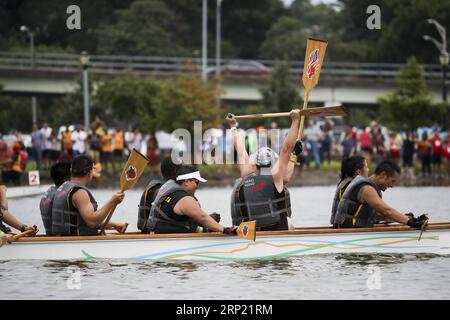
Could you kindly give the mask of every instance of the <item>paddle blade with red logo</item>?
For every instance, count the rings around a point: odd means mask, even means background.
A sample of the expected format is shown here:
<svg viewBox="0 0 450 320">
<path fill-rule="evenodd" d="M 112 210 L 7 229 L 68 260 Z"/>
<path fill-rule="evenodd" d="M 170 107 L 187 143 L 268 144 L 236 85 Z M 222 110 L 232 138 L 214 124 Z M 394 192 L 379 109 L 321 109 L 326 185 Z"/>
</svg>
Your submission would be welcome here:
<svg viewBox="0 0 450 320">
<path fill-rule="evenodd" d="M 303 75 L 303 83 L 305 90 L 309 92 L 318 82 L 319 77 L 323 62 L 326 49 L 328 43 L 324 40 L 316 39 L 309 38 L 307 42 Z"/>
<path fill-rule="evenodd" d="M 131 189 L 136 183 L 143 172 L 148 163 L 148 159 L 140 153 L 135 149 L 133 149 L 125 166 L 121 175 L 120 180 L 121 190 L 124 191 Z"/>
<path fill-rule="evenodd" d="M 237 233 L 240 238 L 248 240 L 255 241 L 256 235 L 256 221 L 251 221 L 247 222 L 242 222 L 239 226 L 237 232 Z"/>
</svg>

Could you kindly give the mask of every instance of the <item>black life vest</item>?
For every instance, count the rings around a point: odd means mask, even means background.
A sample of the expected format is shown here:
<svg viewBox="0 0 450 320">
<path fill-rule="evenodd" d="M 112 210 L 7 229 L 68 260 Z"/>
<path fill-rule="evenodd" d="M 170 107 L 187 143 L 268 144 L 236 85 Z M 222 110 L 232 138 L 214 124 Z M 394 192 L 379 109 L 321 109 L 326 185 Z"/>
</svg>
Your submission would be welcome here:
<svg viewBox="0 0 450 320">
<path fill-rule="evenodd" d="M 282 214 L 286 214 L 287 218 L 291 216 L 291 203 L 288 189 L 285 186 L 281 195 L 277 192 L 272 175 L 261 175 L 251 174 L 242 179 L 238 179 L 233 190 L 231 198 L 231 206 L 232 220 L 234 225 L 238 225 L 244 221 L 256 220 L 256 227 L 265 227 L 274 225 L 280 222 Z"/>
<path fill-rule="evenodd" d="M 41 215 L 46 233 L 47 236 L 52 236 L 52 203 L 57 190 L 57 186 L 51 186 L 45 193 L 41 199 L 40 204 L 40 209 Z"/>
<path fill-rule="evenodd" d="M 187 191 L 173 180 L 169 180 L 161 186 L 151 207 L 150 213 L 147 224 L 150 231 L 154 231 L 156 233 L 191 233 L 195 232 L 199 226 L 197 222 L 187 216 L 176 214 L 173 210 L 177 202 L 173 202 L 171 195 L 177 191 Z M 165 202 L 170 205 L 162 205 Z"/>
<path fill-rule="evenodd" d="M 361 203 L 358 199 L 358 193 L 364 185 L 369 185 L 375 188 L 381 199 L 383 197 L 379 186 L 370 179 L 360 176 L 356 176 L 348 186 L 344 193 L 342 198 L 338 205 L 334 225 L 336 227 L 373 227 L 376 217 L 376 211 L 366 203 Z"/>
<path fill-rule="evenodd" d="M 137 225 L 138 229 L 142 231 L 146 231 L 147 223 L 152 203 L 155 199 L 156 194 L 158 189 L 163 185 L 163 181 L 154 179 L 150 182 L 145 189 L 141 197 L 138 212 L 138 220 Z M 150 195 L 153 194 L 153 196 Z"/>
<path fill-rule="evenodd" d="M 92 228 L 88 226 L 81 216 L 77 208 L 74 207 L 72 203 L 72 196 L 76 191 L 81 189 L 85 190 L 88 194 L 95 211 L 97 211 L 98 205 L 90 191 L 84 186 L 68 181 L 67 181 L 57 189 L 52 205 L 52 234 L 66 236 L 72 235 L 73 236 L 79 236 L 98 235 L 98 228 Z"/>
<path fill-rule="evenodd" d="M 343 196 L 343 194 L 348 186 L 352 180 L 352 178 L 347 177 L 340 182 L 337 187 L 336 190 L 334 197 L 332 206 L 330 224 L 334 224 L 335 217 L 338 205 Z"/>
</svg>

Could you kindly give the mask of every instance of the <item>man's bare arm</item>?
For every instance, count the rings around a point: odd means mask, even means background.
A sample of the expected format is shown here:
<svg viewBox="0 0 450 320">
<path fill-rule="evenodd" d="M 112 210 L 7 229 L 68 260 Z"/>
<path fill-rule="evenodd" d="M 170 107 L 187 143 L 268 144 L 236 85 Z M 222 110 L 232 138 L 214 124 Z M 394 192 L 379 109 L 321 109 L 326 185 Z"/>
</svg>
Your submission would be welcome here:
<svg viewBox="0 0 450 320">
<path fill-rule="evenodd" d="M 72 196 L 72 201 L 74 205 L 79 211 L 81 216 L 86 223 L 89 227 L 94 228 L 100 225 L 114 206 L 121 202 L 123 198 L 123 193 L 118 192 L 102 207 L 99 210 L 95 211 L 88 194 L 85 190 L 79 190 Z"/>
<path fill-rule="evenodd" d="M 381 199 L 376 191 L 373 187 L 369 186 L 364 186 L 361 190 L 360 196 L 361 200 L 365 202 L 372 208 L 386 218 L 406 225 L 409 219 L 409 218 L 388 205 Z"/>
<path fill-rule="evenodd" d="M 237 122 L 233 115 L 229 114 L 226 118 L 231 128 L 237 128 L 232 130 L 231 129 L 231 134 L 233 145 L 236 149 L 238 159 L 237 159 L 240 166 L 241 177 L 245 177 L 253 172 L 252 164 L 251 166 L 249 156 L 245 148 L 244 141 L 237 127 Z"/>
<path fill-rule="evenodd" d="M 187 196 L 178 201 L 174 208 L 174 212 L 180 214 L 186 215 L 194 220 L 198 223 L 212 231 L 223 232 L 224 227 L 218 223 L 205 212 L 201 209 L 196 200 L 193 197 Z"/>
<path fill-rule="evenodd" d="M 292 151 L 293 151 L 297 137 L 299 128 L 299 109 L 291 110 L 291 118 L 292 120 L 290 129 L 288 134 L 285 140 L 282 145 L 279 158 L 277 162 L 272 169 L 272 174 L 276 188 L 280 193 L 283 189 L 283 181 L 285 177 L 287 170 Z"/>
</svg>

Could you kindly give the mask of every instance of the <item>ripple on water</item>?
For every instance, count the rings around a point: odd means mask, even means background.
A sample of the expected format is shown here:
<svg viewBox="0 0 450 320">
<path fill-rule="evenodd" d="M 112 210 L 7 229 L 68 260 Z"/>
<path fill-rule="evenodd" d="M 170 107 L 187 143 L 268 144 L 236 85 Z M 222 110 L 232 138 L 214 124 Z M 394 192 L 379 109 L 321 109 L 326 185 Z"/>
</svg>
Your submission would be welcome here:
<svg viewBox="0 0 450 320">
<path fill-rule="evenodd" d="M 0 261 L 0 299 L 217 299 L 438 299 L 447 299 L 450 295 L 450 256 L 440 256 L 425 254 L 381 254 L 377 255 L 359 254 L 329 254 L 282 258 L 269 260 L 207 262 L 124 260 L 22 261 Z M 449 221 L 450 201 L 435 201 L 448 198 L 450 188 L 442 188 L 395 188 L 386 192 L 383 199 L 402 212 L 413 211 L 419 213 L 427 210 L 434 221 Z M 295 225 L 308 226 L 324 225 L 328 222 L 330 206 L 335 187 L 293 188 L 290 191 L 294 210 L 293 221 Z M 229 208 L 229 197 L 223 194 L 231 194 L 231 188 L 199 189 L 198 198 L 206 212 L 221 212 L 223 225 L 230 225 Z M 17 212 L 20 220 L 33 223 L 43 230 L 38 207 L 39 197 L 18 200 L 12 199 L 9 204 L 13 212 Z M 135 227 L 136 207 L 141 195 L 140 190 L 131 190 L 115 214 L 115 220 L 130 222 L 130 231 Z M 68 290 L 67 283 L 73 272 L 71 268 L 81 271 L 80 290 Z M 380 269 L 380 289 L 368 289 L 367 282 L 375 267 Z M 93 190 L 99 203 L 104 203 L 111 195 L 111 191 Z"/>
</svg>

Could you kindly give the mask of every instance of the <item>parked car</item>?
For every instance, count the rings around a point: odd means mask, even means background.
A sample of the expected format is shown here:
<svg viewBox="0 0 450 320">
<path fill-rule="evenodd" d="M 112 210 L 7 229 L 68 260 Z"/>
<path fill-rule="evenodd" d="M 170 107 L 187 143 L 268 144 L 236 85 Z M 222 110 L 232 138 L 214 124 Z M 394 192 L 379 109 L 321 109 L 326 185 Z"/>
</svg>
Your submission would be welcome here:
<svg viewBox="0 0 450 320">
<path fill-rule="evenodd" d="M 266 76 L 271 75 L 272 72 L 271 69 L 256 61 L 244 60 L 232 60 L 221 66 L 221 75 L 225 76 L 229 75 L 236 76 Z M 212 68 L 208 71 L 208 75 L 213 76 L 216 74 L 216 68 Z"/>
</svg>

